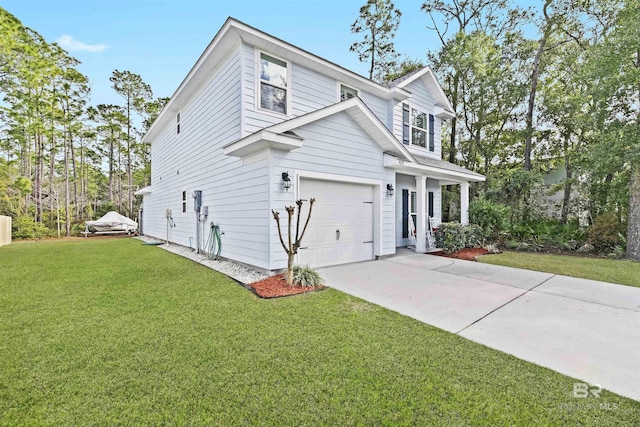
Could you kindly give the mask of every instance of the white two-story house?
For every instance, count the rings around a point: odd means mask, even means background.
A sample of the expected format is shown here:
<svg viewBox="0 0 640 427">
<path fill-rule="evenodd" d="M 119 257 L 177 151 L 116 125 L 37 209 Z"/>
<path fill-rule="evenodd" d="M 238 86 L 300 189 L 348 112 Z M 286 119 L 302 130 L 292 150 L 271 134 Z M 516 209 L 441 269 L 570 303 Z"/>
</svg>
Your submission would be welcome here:
<svg viewBox="0 0 640 427">
<path fill-rule="evenodd" d="M 469 182 L 484 181 L 484 176 L 441 160 L 441 122 L 454 116 L 451 105 L 428 67 L 383 86 L 230 17 L 203 53 L 142 140 L 151 145 L 151 185 L 137 192 L 143 195 L 141 226 L 144 234 L 196 249 L 204 249 L 213 222 L 221 232 L 221 256 L 273 273 L 286 267 L 286 259 L 271 211 L 280 211 L 286 234 L 286 207 L 305 199 L 303 214 L 308 209 L 310 197 L 316 199 L 309 225 L 296 262 L 316 267 L 374 259 L 395 253 L 397 247 L 415 245 L 415 251 L 426 252 L 427 224 L 438 225 L 441 215 L 441 186 L 459 185 L 463 223 L 467 221 Z M 200 194 L 200 212 L 196 212 L 194 194 Z M 414 224 L 418 239 L 410 239 L 410 224 Z"/>
</svg>

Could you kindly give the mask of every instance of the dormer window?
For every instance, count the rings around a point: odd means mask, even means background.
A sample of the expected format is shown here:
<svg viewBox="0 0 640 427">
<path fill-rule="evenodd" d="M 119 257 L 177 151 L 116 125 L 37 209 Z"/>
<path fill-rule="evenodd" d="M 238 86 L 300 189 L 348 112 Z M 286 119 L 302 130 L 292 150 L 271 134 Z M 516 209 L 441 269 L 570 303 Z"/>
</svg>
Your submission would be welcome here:
<svg viewBox="0 0 640 427">
<path fill-rule="evenodd" d="M 403 116 L 403 144 L 410 145 L 426 148 L 431 152 L 435 151 L 434 116 L 431 114 L 424 113 L 419 110 L 412 108 L 407 104 L 402 104 Z"/>
<path fill-rule="evenodd" d="M 287 62 L 264 53 L 260 53 L 260 108 L 284 114 L 287 114 L 287 92 L 288 88 L 287 75 Z"/>
<path fill-rule="evenodd" d="M 353 98 L 358 97 L 358 93 L 357 89 L 352 88 L 345 85 L 344 84 L 340 84 L 340 101 L 344 101 Z"/>
</svg>

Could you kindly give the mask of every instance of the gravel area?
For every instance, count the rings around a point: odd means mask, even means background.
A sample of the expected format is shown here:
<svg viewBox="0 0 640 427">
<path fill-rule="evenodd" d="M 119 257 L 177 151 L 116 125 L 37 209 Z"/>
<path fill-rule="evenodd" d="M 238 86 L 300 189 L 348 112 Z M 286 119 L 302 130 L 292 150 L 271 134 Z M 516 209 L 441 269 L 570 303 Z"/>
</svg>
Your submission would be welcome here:
<svg viewBox="0 0 640 427">
<path fill-rule="evenodd" d="M 166 244 L 158 246 L 163 249 L 181 256 L 224 274 L 244 284 L 248 284 L 262 280 L 268 277 L 268 276 L 235 262 L 227 260 L 213 260 L 202 254 L 198 254 L 193 250 L 183 246 L 170 243 Z M 137 239 L 146 242 L 162 242 L 162 240 L 146 236 L 138 236 Z"/>
</svg>

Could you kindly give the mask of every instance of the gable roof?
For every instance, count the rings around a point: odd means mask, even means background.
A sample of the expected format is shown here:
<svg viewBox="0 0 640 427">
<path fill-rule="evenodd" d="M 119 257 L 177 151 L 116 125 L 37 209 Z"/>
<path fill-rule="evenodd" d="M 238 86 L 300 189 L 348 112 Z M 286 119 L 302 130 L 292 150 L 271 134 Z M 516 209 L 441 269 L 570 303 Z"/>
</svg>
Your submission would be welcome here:
<svg viewBox="0 0 640 427">
<path fill-rule="evenodd" d="M 178 87 L 143 138 L 143 142 L 150 143 L 158 134 L 162 123 L 167 119 L 167 115 L 175 115 L 193 94 L 197 93 L 207 82 L 226 57 L 242 42 L 246 43 L 255 47 L 319 72 L 340 81 L 345 84 L 355 86 L 382 98 L 403 100 L 408 98 L 411 93 L 401 88 L 391 88 L 373 81 L 345 68 L 244 23 L 229 16 L 217 33 Z"/>
<path fill-rule="evenodd" d="M 225 154 L 233 156 L 244 156 L 268 147 L 286 150 L 302 147 L 302 138 L 291 131 L 297 128 L 341 112 L 347 113 L 358 125 L 364 131 L 379 145 L 383 152 L 391 153 L 410 162 L 415 162 L 413 155 L 395 137 L 359 97 L 355 97 L 348 100 L 340 102 L 265 128 L 250 135 L 233 142 L 223 147 Z"/>
<path fill-rule="evenodd" d="M 437 79 L 432 69 L 428 66 L 422 68 L 397 79 L 389 83 L 387 87 L 394 88 L 399 88 L 403 89 L 410 84 L 415 81 L 421 78 L 427 87 L 430 93 L 434 95 L 436 106 L 440 106 L 447 112 L 453 114 L 455 113 L 453 108 Z"/>
</svg>

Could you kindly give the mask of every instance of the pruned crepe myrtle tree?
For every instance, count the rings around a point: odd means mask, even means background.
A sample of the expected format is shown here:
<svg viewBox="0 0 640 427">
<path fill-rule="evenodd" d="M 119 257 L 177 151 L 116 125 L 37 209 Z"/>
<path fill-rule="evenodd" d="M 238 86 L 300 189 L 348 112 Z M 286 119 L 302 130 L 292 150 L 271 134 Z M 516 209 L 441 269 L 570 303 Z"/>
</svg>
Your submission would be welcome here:
<svg viewBox="0 0 640 427">
<path fill-rule="evenodd" d="M 297 215 L 295 235 L 295 239 L 292 240 L 292 219 L 296 208 L 293 206 L 284 207 L 288 215 L 288 244 L 285 244 L 282 234 L 280 223 L 279 212 L 272 210 L 273 217 L 277 224 L 279 237 L 283 248 L 287 254 L 288 258 L 286 277 L 286 283 L 293 287 L 293 267 L 294 257 L 297 253 L 305 233 L 310 219 L 315 198 L 311 198 L 308 215 L 301 233 L 300 232 L 300 220 L 303 201 L 299 199 L 295 202 L 297 206 Z"/>
</svg>

